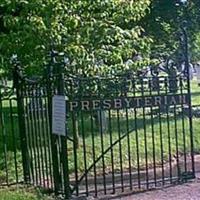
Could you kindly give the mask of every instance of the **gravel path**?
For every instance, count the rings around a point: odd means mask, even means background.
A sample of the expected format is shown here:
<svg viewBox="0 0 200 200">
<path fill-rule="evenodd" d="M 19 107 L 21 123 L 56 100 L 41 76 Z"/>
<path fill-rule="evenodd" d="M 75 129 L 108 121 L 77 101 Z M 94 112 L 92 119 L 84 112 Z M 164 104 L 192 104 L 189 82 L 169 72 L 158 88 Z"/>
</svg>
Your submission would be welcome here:
<svg viewBox="0 0 200 200">
<path fill-rule="evenodd" d="M 195 181 L 181 185 L 178 185 L 176 186 L 163 189 L 151 191 L 134 195 L 131 196 L 118 198 L 118 199 L 129 200 L 200 200 L 200 180 L 198 179 L 195 180 Z"/>
<path fill-rule="evenodd" d="M 196 178 L 195 180 L 191 180 L 190 182 L 179 185 L 168 187 L 166 188 L 149 191 L 128 196 L 114 199 L 117 200 L 200 200 L 200 155 L 195 155 L 195 166 L 196 172 L 195 174 Z"/>
<path fill-rule="evenodd" d="M 133 194 L 128 196 L 116 197 L 106 197 L 101 199 L 106 200 L 200 200 L 200 155 L 196 155 L 195 158 L 195 162 L 196 174 L 195 172 L 196 179 L 190 181 L 186 183 L 184 183 L 180 185 L 172 185 L 172 186 L 154 190 L 148 191 L 141 193 Z M 97 200 L 97 198 L 87 198 L 87 200 Z M 81 197 L 77 199 L 80 200 L 86 200 L 86 198 L 81 198 Z"/>
<path fill-rule="evenodd" d="M 113 198 L 113 200 L 200 200 L 200 155 L 196 155 L 195 158 L 195 166 L 196 172 L 195 174 L 196 178 L 195 180 L 191 180 L 190 182 L 179 185 L 168 187 L 161 189 L 154 190 L 141 193 L 135 194 L 129 196 L 125 196 L 120 198 Z"/>
<path fill-rule="evenodd" d="M 200 173 L 197 173 L 196 175 L 196 179 L 190 181 L 190 182 L 179 185 L 167 187 L 162 189 L 157 189 L 141 193 L 133 194 L 128 196 L 114 197 L 110 197 L 99 199 L 108 200 L 200 200 Z M 98 200 L 97 198 L 87 198 L 87 200 Z M 80 198 L 77 200 L 86 200 L 85 198 Z"/>
</svg>

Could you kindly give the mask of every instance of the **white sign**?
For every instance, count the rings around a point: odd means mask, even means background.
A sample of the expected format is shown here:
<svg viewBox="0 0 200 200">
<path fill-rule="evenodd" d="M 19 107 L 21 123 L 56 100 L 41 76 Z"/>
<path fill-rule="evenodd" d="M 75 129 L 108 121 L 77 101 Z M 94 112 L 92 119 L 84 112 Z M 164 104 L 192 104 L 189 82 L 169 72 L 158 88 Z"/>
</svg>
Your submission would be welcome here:
<svg viewBox="0 0 200 200">
<path fill-rule="evenodd" d="M 66 107 L 65 96 L 58 95 L 54 95 L 52 101 L 52 130 L 53 134 L 65 136 L 65 131 L 66 113 Z"/>
</svg>

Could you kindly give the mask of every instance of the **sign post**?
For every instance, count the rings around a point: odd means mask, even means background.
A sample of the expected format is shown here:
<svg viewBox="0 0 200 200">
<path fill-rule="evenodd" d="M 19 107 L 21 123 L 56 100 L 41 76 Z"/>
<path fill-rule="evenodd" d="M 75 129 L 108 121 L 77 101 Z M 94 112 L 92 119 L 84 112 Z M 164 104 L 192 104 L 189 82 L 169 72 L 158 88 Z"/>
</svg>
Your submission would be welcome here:
<svg viewBox="0 0 200 200">
<path fill-rule="evenodd" d="M 51 60 L 52 64 L 49 69 L 49 74 L 47 87 L 48 87 L 49 121 L 51 125 L 50 127 L 51 137 L 51 142 L 53 170 L 54 190 L 56 195 L 59 195 L 64 188 L 65 199 L 69 199 L 71 194 L 69 182 L 68 156 L 67 151 L 66 127 L 66 108 L 65 93 L 64 88 L 65 90 L 64 75 L 64 65 L 62 61 L 60 62 L 57 61 L 56 56 L 61 56 L 56 52 L 52 51 L 51 55 L 52 59 Z M 52 83 L 53 78 L 54 76 L 54 86 Z M 56 75 L 52 73 L 52 70 L 55 73 L 56 71 Z M 50 68 L 51 66 L 54 68 L 52 69 Z"/>
<path fill-rule="evenodd" d="M 53 118 L 52 125 L 52 135 L 56 135 L 60 138 L 61 142 L 60 160 L 62 164 L 62 168 L 60 170 L 60 174 L 64 175 L 63 176 L 64 184 L 64 188 L 65 198 L 69 200 L 70 194 L 69 176 L 68 161 L 67 149 L 66 132 L 66 109 L 65 92 L 64 69 L 65 65 L 61 62 L 60 65 L 57 65 L 57 70 L 58 74 L 57 79 L 57 95 L 54 95 L 52 101 L 53 108 L 52 113 L 52 120 Z M 60 185 L 62 185 L 62 181 L 60 179 Z"/>
</svg>

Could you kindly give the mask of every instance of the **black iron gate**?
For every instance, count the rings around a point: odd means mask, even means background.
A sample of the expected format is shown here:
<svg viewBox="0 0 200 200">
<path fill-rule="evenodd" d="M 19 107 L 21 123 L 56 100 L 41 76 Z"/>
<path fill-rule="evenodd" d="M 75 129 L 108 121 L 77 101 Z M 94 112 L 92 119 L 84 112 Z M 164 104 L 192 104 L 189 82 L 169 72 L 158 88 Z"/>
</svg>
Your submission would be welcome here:
<svg viewBox="0 0 200 200">
<path fill-rule="evenodd" d="M 67 135 L 71 139 L 67 141 L 68 150 L 67 154 L 69 166 L 69 175 L 73 193 L 77 195 L 83 193 L 87 195 L 93 193 L 95 196 L 99 194 L 110 194 L 132 190 L 142 190 L 174 183 L 174 182 L 185 181 L 189 178 L 194 177 L 194 165 L 193 152 L 192 129 L 189 86 L 187 79 L 182 73 L 173 77 L 166 76 L 162 71 L 162 75 L 152 75 L 139 77 L 134 75 L 130 75 L 108 78 L 75 79 L 67 80 L 66 84 L 68 96 L 67 104 L 68 118 L 67 124 L 68 128 Z"/>
<path fill-rule="evenodd" d="M 189 65 L 187 53 L 187 41 L 184 45 L 184 52 L 183 69 L 177 71 L 177 64 L 172 59 L 168 59 L 161 67 L 146 69 L 140 73 L 128 73 L 106 77 L 94 77 L 90 78 L 70 77 L 65 74 L 64 63 L 56 63 L 55 54 L 52 55 L 52 62 L 46 77 L 37 81 L 32 81 L 20 76 L 18 65 L 16 65 L 17 73 L 16 82 L 20 125 L 21 130 L 25 131 L 21 133 L 23 161 L 25 180 L 31 183 L 56 192 L 56 194 L 64 193 L 67 199 L 71 196 L 90 195 L 98 196 L 116 194 L 120 192 L 147 190 L 153 188 L 185 181 L 195 176 L 194 165 L 192 117 L 189 72 Z M 66 100 L 66 136 L 59 136 L 52 133 L 52 99 L 53 95 L 64 95 Z"/>
</svg>

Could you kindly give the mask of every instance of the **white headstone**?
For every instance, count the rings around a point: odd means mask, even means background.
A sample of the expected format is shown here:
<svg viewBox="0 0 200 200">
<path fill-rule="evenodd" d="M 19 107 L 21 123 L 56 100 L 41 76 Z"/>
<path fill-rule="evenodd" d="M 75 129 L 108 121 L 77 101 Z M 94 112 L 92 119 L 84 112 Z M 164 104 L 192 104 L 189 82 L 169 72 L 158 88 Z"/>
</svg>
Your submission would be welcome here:
<svg viewBox="0 0 200 200">
<path fill-rule="evenodd" d="M 189 76 L 190 80 L 193 80 L 193 73 L 194 69 L 193 71 L 193 65 L 191 64 L 189 64 Z"/>
<path fill-rule="evenodd" d="M 196 71 L 197 79 L 198 84 L 200 84 L 200 65 L 199 63 L 196 67 Z"/>
<path fill-rule="evenodd" d="M 108 126 L 108 120 L 106 115 L 106 111 L 98 111 L 97 114 L 98 118 L 99 128 L 101 125 L 102 131 L 103 132 L 105 132 L 107 130 Z"/>
</svg>

